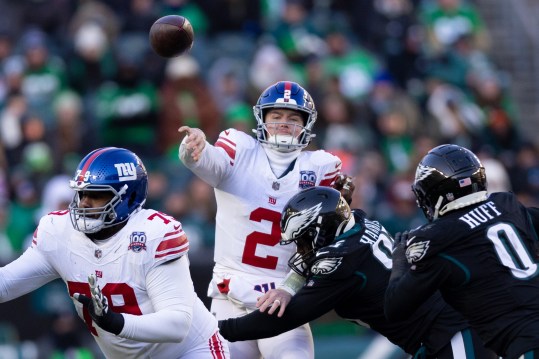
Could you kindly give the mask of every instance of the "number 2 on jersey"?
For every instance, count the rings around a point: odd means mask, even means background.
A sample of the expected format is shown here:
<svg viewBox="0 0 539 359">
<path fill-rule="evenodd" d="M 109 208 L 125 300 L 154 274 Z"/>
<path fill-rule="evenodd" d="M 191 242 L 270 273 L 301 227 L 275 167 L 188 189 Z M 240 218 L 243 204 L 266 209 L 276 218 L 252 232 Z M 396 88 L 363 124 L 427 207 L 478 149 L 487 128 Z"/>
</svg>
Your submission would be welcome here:
<svg viewBox="0 0 539 359">
<path fill-rule="evenodd" d="M 281 237 L 280 224 L 281 213 L 265 208 L 256 208 L 251 214 L 249 219 L 256 222 L 267 221 L 271 222 L 271 233 L 253 232 L 246 237 L 245 246 L 242 257 L 242 263 L 248 264 L 257 267 L 269 269 L 276 269 L 278 260 L 278 257 L 272 256 L 261 257 L 256 255 L 256 249 L 257 245 L 276 246 L 279 242 Z"/>
</svg>

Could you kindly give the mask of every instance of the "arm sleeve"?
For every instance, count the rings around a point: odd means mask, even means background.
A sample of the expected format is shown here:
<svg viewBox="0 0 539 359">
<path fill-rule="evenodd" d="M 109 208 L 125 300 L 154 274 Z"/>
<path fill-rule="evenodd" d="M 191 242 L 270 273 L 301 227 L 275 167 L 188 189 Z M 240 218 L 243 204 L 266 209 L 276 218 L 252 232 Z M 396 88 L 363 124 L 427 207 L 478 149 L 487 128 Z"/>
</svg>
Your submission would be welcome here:
<svg viewBox="0 0 539 359">
<path fill-rule="evenodd" d="M 200 159 L 196 162 L 192 161 L 186 150 L 184 143 L 187 137 L 187 135 L 179 146 L 179 156 L 182 163 L 200 178 L 211 186 L 215 188 L 227 172 L 230 166 L 230 158 L 222 148 L 216 147 L 207 142 L 202 152 Z"/>
<path fill-rule="evenodd" d="M 313 286 L 305 286 L 300 289 L 297 294 L 293 296 L 284 313 L 280 318 L 275 315 L 270 315 L 256 311 L 242 317 L 236 318 L 230 318 L 226 320 L 220 321 L 220 332 L 229 341 L 249 340 L 265 338 L 275 336 L 295 328 L 311 321 L 319 317 L 333 309 L 336 302 L 348 292 L 352 286 L 357 286 L 357 282 L 349 278 L 345 280 L 335 280 L 325 279 L 317 281 Z"/>
<path fill-rule="evenodd" d="M 18 258 L 0 269 L 0 303 L 8 301 L 17 298 L 34 290 L 59 277 L 59 275 L 43 254 L 39 252 L 36 248 L 30 247 Z"/>
<path fill-rule="evenodd" d="M 433 294 L 438 290 L 439 286 L 444 280 L 444 261 L 437 261 L 436 264 L 426 264 L 422 263 L 416 270 L 409 269 L 400 276 L 391 276 L 385 294 L 384 311 L 388 320 L 392 321 L 408 319 L 416 310 L 422 304 Z"/>
<path fill-rule="evenodd" d="M 124 327 L 118 336 L 138 341 L 159 343 L 166 342 L 180 342 L 187 336 L 191 323 L 196 295 L 190 275 L 187 255 L 177 259 L 152 268 L 147 275 L 147 290 L 152 302 L 155 312 L 138 316 L 127 314 L 123 314 L 125 321 Z"/>
</svg>

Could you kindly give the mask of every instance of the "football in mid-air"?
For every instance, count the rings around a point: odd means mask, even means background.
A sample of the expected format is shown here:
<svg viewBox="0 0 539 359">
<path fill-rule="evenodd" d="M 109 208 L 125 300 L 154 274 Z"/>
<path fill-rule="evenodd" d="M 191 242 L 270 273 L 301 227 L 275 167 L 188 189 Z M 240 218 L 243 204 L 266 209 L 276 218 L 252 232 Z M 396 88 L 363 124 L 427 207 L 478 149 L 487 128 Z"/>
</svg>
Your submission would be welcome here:
<svg viewBox="0 0 539 359">
<path fill-rule="evenodd" d="M 194 33 L 192 25 L 187 18 L 177 15 L 167 15 L 156 20 L 150 29 L 149 38 L 152 49 L 159 55 L 163 57 L 168 58 L 179 56 L 191 49 L 194 41 Z"/>
</svg>

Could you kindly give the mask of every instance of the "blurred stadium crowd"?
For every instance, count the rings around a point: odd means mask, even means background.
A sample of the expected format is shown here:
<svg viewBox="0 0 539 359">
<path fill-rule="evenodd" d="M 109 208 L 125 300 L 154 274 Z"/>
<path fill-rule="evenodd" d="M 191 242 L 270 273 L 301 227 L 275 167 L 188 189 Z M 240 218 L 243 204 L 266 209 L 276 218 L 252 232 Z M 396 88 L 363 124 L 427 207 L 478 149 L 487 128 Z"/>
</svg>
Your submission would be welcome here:
<svg viewBox="0 0 539 359">
<path fill-rule="evenodd" d="M 539 206 L 539 141 L 520 131 L 518 109 L 510 93 L 510 76 L 491 60 L 492 38 L 474 2 L 463 0 L 196 0 L 1 0 L 0 33 L 0 266 L 16 258 L 27 246 L 40 216 L 67 206 L 73 195 L 67 183 L 81 157 L 94 148 L 105 146 L 125 147 L 141 155 L 150 173 L 149 206 L 174 216 L 182 222 L 191 242 L 190 260 L 211 262 L 215 207 L 213 191 L 179 163 L 177 156 L 178 128 L 185 124 L 203 129 L 212 143 L 225 128 L 234 127 L 250 133 L 256 124 L 251 109 L 263 89 L 277 80 L 289 79 L 301 83 L 312 95 L 319 113 L 312 148 L 322 148 L 341 157 L 345 173 L 354 177 L 356 188 L 352 206 L 363 208 L 371 217 L 379 219 L 391 233 L 425 222 L 410 189 L 417 161 L 431 148 L 441 143 L 457 143 L 478 153 L 486 167 L 490 192 L 512 190 L 524 204 Z M 148 29 L 158 17 L 170 14 L 187 16 L 195 30 L 195 44 L 190 54 L 169 60 L 158 57 L 149 49 Z M 57 314 L 55 304 L 44 310 L 42 302 L 32 309 Z M 63 344 L 49 342 L 52 352 Z M 14 334 L 5 329 L 0 338 Z"/>
</svg>

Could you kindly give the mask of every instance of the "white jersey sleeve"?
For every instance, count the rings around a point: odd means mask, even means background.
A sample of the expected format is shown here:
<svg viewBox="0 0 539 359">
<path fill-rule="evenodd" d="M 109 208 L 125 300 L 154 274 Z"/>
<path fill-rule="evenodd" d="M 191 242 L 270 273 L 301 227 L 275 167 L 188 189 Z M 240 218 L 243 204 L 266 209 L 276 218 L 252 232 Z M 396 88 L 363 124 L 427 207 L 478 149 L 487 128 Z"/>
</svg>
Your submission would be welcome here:
<svg viewBox="0 0 539 359">
<path fill-rule="evenodd" d="M 156 312 L 140 316 L 124 314 L 125 324 L 123 329 L 119 336 L 130 339 L 146 342 L 182 342 L 187 335 L 191 324 L 196 295 L 192 286 L 187 256 L 177 259 L 151 269 L 146 278 L 148 295 Z"/>
<path fill-rule="evenodd" d="M 226 177 L 231 171 L 236 159 L 236 143 L 240 142 L 248 142 L 251 137 L 240 131 L 233 129 L 229 129 L 221 132 L 214 146 L 206 142 L 200 159 L 196 162 L 189 160 L 184 143 L 187 137 L 185 137 L 180 146 L 179 151 L 179 156 L 183 163 L 199 177 L 213 187 L 217 187 L 222 179 Z"/>
<path fill-rule="evenodd" d="M 51 264 L 36 246 L 34 238 L 34 243 L 18 258 L 0 269 L 0 303 L 15 299 L 30 292 L 59 277 L 59 275 Z"/>
</svg>

